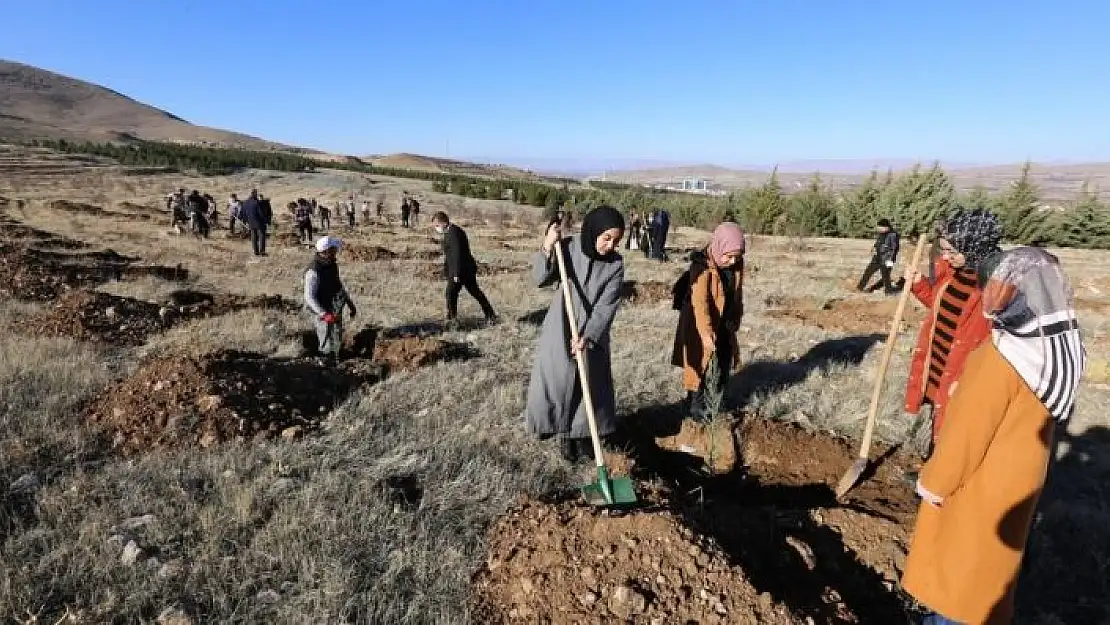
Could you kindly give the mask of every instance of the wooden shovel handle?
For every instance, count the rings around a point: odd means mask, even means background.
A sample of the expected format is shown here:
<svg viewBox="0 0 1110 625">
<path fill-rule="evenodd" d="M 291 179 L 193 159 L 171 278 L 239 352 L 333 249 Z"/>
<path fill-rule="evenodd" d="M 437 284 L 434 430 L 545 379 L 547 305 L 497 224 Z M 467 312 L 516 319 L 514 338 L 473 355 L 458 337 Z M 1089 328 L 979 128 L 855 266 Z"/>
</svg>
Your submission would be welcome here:
<svg viewBox="0 0 1110 625">
<path fill-rule="evenodd" d="M 907 280 L 903 286 L 884 348 L 876 377 L 868 411 L 866 424 L 858 456 L 861 459 L 868 459 L 876 420 L 885 380 L 885 376 L 893 354 L 895 342 L 899 333 L 902 318 L 911 290 L 911 283 Z M 911 262 L 911 266 L 916 268 L 919 264 L 923 255 L 927 242 L 926 234 L 920 234 Z"/>
<path fill-rule="evenodd" d="M 604 467 L 604 458 L 597 427 L 585 358 L 582 351 L 577 351 L 576 359 L 582 393 L 582 399 L 585 405 L 588 423 L 592 441 L 596 466 Z M 573 342 L 577 343 L 579 339 L 578 326 L 576 321 L 571 289 L 565 265 L 562 249 L 563 242 L 561 238 L 555 245 L 555 253 L 560 274 L 560 280 L 564 301 L 564 306 L 568 319 Z"/>
</svg>

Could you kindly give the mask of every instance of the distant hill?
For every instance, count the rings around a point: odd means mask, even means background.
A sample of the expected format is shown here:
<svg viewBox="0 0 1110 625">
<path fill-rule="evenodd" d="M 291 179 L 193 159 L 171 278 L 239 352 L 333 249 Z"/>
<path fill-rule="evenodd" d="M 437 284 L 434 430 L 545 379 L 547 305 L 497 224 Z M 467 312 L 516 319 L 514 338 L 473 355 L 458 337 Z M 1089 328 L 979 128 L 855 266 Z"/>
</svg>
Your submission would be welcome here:
<svg viewBox="0 0 1110 625">
<path fill-rule="evenodd" d="M 100 142 L 132 137 L 149 140 L 256 149 L 292 149 L 291 147 L 239 133 L 195 125 L 170 113 L 137 101 L 105 87 L 20 63 L 0 60 L 0 139 L 23 141 L 38 139 L 86 140 Z"/>
</svg>

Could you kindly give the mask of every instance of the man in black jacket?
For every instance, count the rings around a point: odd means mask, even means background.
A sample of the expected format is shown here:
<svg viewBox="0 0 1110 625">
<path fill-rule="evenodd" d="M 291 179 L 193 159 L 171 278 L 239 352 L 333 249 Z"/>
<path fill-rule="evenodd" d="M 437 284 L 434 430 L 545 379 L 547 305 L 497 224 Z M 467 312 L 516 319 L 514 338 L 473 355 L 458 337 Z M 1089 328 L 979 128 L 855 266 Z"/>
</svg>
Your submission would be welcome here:
<svg viewBox="0 0 1110 625">
<path fill-rule="evenodd" d="M 860 279 L 856 289 L 860 291 L 875 291 L 881 286 L 887 295 L 896 294 L 898 291 L 891 281 L 891 272 L 897 261 L 900 244 L 900 238 L 898 232 L 893 229 L 891 222 L 884 217 L 878 221 L 876 227 L 877 238 L 872 250 L 872 258 Z M 880 283 L 869 288 L 868 285 L 876 272 L 880 273 L 881 278 Z"/>
<path fill-rule="evenodd" d="M 477 284 L 477 264 L 470 249 L 466 233 L 458 226 L 451 223 L 447 214 L 439 210 L 433 217 L 432 225 L 443 238 L 443 249 L 445 257 L 444 272 L 448 283 L 446 289 L 447 320 L 452 323 L 456 318 L 458 299 L 461 289 L 465 288 L 479 304 L 488 323 L 495 323 L 497 318 L 492 306 Z"/>
<path fill-rule="evenodd" d="M 265 200 L 264 206 L 256 189 L 252 190 L 248 199 L 243 202 L 240 209 L 240 220 L 246 223 L 250 231 L 253 252 L 255 256 L 266 256 L 266 245 L 267 229 L 272 221 L 272 211 L 269 207 L 269 201 Z"/>
</svg>

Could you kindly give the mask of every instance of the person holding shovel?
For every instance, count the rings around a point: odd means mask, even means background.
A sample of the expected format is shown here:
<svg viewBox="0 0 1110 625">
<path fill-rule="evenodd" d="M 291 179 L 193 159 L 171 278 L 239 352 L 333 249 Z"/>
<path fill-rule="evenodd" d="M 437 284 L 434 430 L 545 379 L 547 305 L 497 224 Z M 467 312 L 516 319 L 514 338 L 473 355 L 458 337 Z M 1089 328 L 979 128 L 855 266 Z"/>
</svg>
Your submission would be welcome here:
<svg viewBox="0 0 1110 625">
<path fill-rule="evenodd" d="M 621 289 L 624 279 L 624 262 L 618 251 L 625 224 L 620 212 L 609 206 L 599 206 L 585 216 L 578 236 L 563 238 L 559 224 L 549 224 L 540 252 L 534 256 L 532 276 L 537 286 L 544 287 L 559 283 L 560 274 L 554 253 L 556 244 L 562 247 L 580 339 L 572 342 L 562 292 L 556 292 L 544 319 L 528 388 L 525 427 L 527 432 L 542 439 L 558 436 L 563 458 L 573 463 L 584 457 L 592 457 L 592 444 L 580 384 L 588 384 L 592 394 L 599 437 L 610 435 L 618 429 L 611 361 L 610 329 L 621 302 Z M 578 353 L 584 353 L 589 380 L 579 380 L 575 358 Z"/>
<path fill-rule="evenodd" d="M 691 416 L 699 420 L 711 418 L 715 412 L 721 409 L 730 372 L 738 362 L 739 351 L 736 335 L 743 313 L 742 280 L 745 239 L 743 231 L 737 224 L 726 222 L 717 226 L 707 247 L 692 254 L 689 272 L 689 288 L 686 301 L 681 308 L 672 357 L 672 364 L 683 369 L 683 386 L 687 393 L 687 403 Z"/>
<path fill-rule="evenodd" d="M 304 300 L 306 314 L 311 317 L 317 338 L 319 353 L 325 356 L 331 365 L 338 361 L 338 356 L 343 340 L 343 325 L 342 314 L 345 307 L 349 308 L 352 319 L 357 315 L 357 308 L 347 292 L 340 278 L 337 262 L 337 256 L 342 247 L 342 241 L 336 236 L 323 236 L 316 241 L 314 258 L 304 275 Z"/>
<path fill-rule="evenodd" d="M 930 625 L 1011 623 L 1014 611 L 1014 595 L 1026 543 L 1051 459 L 1055 427 L 1071 416 L 1086 359 L 1070 290 L 1056 257 L 1039 248 L 1025 247 L 1003 253 L 982 266 L 979 276 L 988 275 L 981 297 L 983 313 L 992 321 L 991 338 L 969 355 L 947 408 L 948 415 L 932 455 L 923 468 L 916 489 L 922 500 L 903 574 L 902 588 L 931 612 L 924 622 Z"/>
<path fill-rule="evenodd" d="M 931 423 L 930 450 L 938 439 L 951 390 L 961 375 L 966 359 L 990 334 L 990 323 L 982 313 L 981 291 L 976 270 L 986 261 L 1001 253 L 1002 227 L 998 217 L 987 210 L 977 209 L 958 213 L 942 225 L 935 246 L 940 256 L 932 265 L 932 279 L 921 275 L 915 267 L 907 267 L 905 274 L 906 283 L 911 285 L 911 292 L 930 313 L 922 323 L 911 359 L 910 373 L 905 396 L 905 410 L 915 416 L 928 406 Z M 915 480 L 917 475 L 908 475 L 908 479 Z"/>
</svg>

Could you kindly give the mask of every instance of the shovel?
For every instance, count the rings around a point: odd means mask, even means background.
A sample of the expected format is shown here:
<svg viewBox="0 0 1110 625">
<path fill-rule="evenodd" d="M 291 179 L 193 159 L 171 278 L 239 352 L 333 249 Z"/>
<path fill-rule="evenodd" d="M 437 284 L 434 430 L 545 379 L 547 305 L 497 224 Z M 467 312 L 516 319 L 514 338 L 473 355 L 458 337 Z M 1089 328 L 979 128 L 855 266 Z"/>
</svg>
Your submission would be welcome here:
<svg viewBox="0 0 1110 625">
<path fill-rule="evenodd" d="M 579 351 L 576 355 L 577 368 L 592 441 L 595 460 L 597 468 L 597 481 L 581 486 L 582 495 L 588 504 L 599 506 L 610 506 L 636 503 L 637 499 L 631 480 L 626 477 L 611 478 L 604 463 L 603 451 L 597 429 L 585 358 L 583 352 Z M 562 249 L 562 240 L 554 245 L 560 275 L 565 308 L 573 341 L 577 342 L 579 337 L 570 285 L 567 275 Z"/>
<path fill-rule="evenodd" d="M 840 499 L 856 485 L 868 465 L 870 448 L 879 405 L 885 381 L 885 375 L 891 360 L 895 342 L 899 333 L 901 320 L 911 291 L 911 284 L 907 281 L 903 286 L 887 338 L 872 392 L 864 433 L 857 459 L 839 482 L 836 491 L 836 498 Z M 918 240 L 910 266 L 917 267 L 922 257 L 927 241 L 927 235 L 921 234 Z"/>
</svg>

